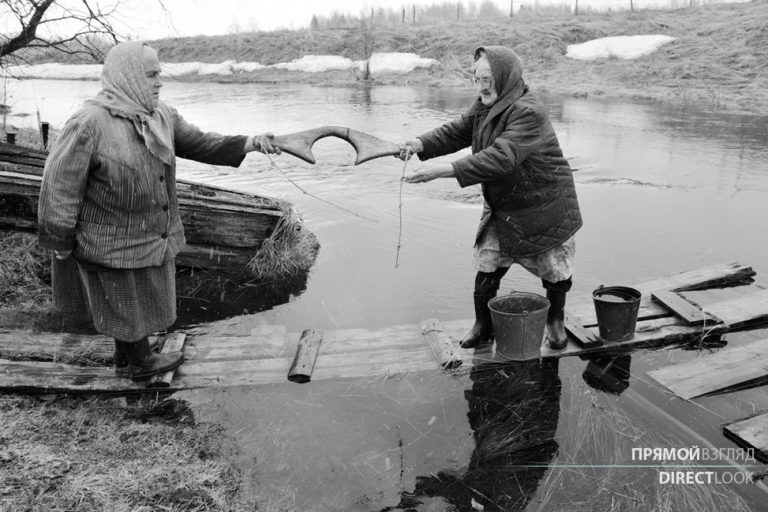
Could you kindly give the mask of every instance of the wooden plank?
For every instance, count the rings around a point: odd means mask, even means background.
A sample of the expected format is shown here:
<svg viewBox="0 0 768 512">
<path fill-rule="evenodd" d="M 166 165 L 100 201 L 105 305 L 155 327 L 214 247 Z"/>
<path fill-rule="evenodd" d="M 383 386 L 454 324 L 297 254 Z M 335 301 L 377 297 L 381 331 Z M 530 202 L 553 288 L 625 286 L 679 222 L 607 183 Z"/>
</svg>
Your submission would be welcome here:
<svg viewBox="0 0 768 512">
<path fill-rule="evenodd" d="M 688 362 L 669 366 L 649 372 L 650 376 L 682 398 L 689 399 L 701 396 L 738 385 L 745 385 L 768 379 L 768 339 L 763 339 L 741 347 L 726 349 Z"/>
<path fill-rule="evenodd" d="M 768 411 L 744 420 L 738 421 L 724 426 L 724 432 L 740 441 L 740 444 L 753 448 L 761 453 L 764 458 L 768 457 Z"/>
<path fill-rule="evenodd" d="M 148 390 L 143 384 L 135 383 L 123 375 L 117 375 L 111 367 L 85 367 L 61 363 L 45 362 L 13 361 L 0 359 L 0 389 L 8 391 L 20 391 L 86 393 L 103 393 L 144 392 Z"/>
<path fill-rule="evenodd" d="M 634 339 L 620 342 L 604 342 L 602 346 L 588 347 L 582 347 L 570 336 L 567 345 L 563 350 L 553 350 L 543 341 L 541 348 L 541 357 L 559 357 L 615 351 L 626 351 L 633 348 L 665 345 L 723 333 L 728 329 L 722 324 L 717 324 L 711 327 L 689 326 L 676 317 L 669 316 L 659 318 L 637 321 Z M 502 361 L 493 355 L 492 347 L 484 347 L 473 352 L 462 349 L 458 349 L 465 365 L 473 365 Z M 451 321 L 442 323 L 444 330 L 452 337 L 459 337 L 465 331 L 467 326 L 472 321 Z M 594 335 L 598 335 L 597 327 L 583 327 Z"/>
<path fill-rule="evenodd" d="M 442 328 L 436 319 L 431 319 L 426 321 L 421 330 L 422 335 L 426 341 L 435 359 L 443 370 L 452 370 L 458 368 L 463 362 L 456 349 L 456 347 Z"/>
<path fill-rule="evenodd" d="M 166 335 L 164 341 L 160 354 L 168 354 L 183 351 L 186 335 L 180 332 L 174 332 Z M 173 368 L 173 370 L 156 375 L 151 378 L 149 385 L 159 387 L 169 387 L 177 370 Z"/>
<path fill-rule="evenodd" d="M 657 291 L 652 292 L 652 298 L 663 305 L 690 325 L 698 325 L 707 322 L 715 321 L 699 308 L 687 300 L 676 293 L 668 290 Z"/>
<path fill-rule="evenodd" d="M 0 358 L 18 358 L 23 356 L 54 360 L 65 358 L 73 358 L 80 354 L 86 355 L 98 359 L 111 358 L 114 348 L 114 339 L 99 335 L 83 335 L 64 333 L 51 333 L 4 329 L 0 331 Z"/>
<path fill-rule="evenodd" d="M 582 326 L 579 322 L 575 321 L 570 315 L 566 314 L 564 323 L 567 331 L 581 347 L 586 348 L 598 347 L 603 344 L 598 335 Z"/>
<path fill-rule="evenodd" d="M 315 364 L 322 342 L 322 333 L 313 329 L 306 329 L 302 334 L 297 346 L 296 352 L 291 366 L 289 369 L 287 379 L 292 382 L 305 383 L 310 381 Z"/>
<path fill-rule="evenodd" d="M 751 267 L 735 263 L 726 263 L 674 274 L 640 283 L 627 285 L 640 291 L 642 295 L 638 319 L 669 314 L 665 308 L 651 299 L 652 292 L 664 290 L 679 291 L 704 289 L 710 287 L 729 285 L 748 282 L 755 275 L 755 271 Z M 591 296 L 585 297 L 574 297 L 575 301 L 569 297 L 568 313 L 586 327 L 597 325 L 594 307 Z"/>
<path fill-rule="evenodd" d="M 336 378 L 368 377 L 377 378 L 418 371 L 437 370 L 438 366 L 428 348 L 421 344 L 418 348 L 407 350 L 396 350 L 386 349 L 372 350 L 365 353 L 319 354 L 312 375 L 312 381 Z M 219 387 L 270 384 L 284 382 L 291 362 L 289 358 L 258 359 L 218 362 L 187 362 L 178 369 L 176 377 L 173 382 L 174 387 L 192 388 L 201 387 Z"/>
<path fill-rule="evenodd" d="M 759 323 L 768 320 L 768 290 L 762 290 L 760 291 L 708 305 L 703 308 L 705 312 L 717 318 L 730 328 L 736 328 L 751 324 Z"/>
</svg>

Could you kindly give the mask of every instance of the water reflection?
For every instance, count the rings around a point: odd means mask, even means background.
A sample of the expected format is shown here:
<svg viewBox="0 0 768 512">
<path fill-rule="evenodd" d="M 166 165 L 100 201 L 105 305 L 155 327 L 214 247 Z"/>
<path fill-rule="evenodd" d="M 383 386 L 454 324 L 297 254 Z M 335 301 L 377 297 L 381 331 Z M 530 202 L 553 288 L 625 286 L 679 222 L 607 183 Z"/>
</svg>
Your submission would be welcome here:
<svg viewBox="0 0 768 512">
<path fill-rule="evenodd" d="M 629 387 L 631 360 L 631 354 L 621 354 L 611 355 L 602 354 L 588 358 L 589 361 L 582 375 L 583 380 L 591 387 L 600 391 L 612 394 L 619 395 Z"/>
<path fill-rule="evenodd" d="M 401 501 L 397 509 L 411 508 L 424 502 L 426 498 L 439 498 L 460 510 L 476 510 L 499 511 L 522 510 L 537 491 L 540 482 L 558 451 L 559 446 L 555 438 L 560 410 L 561 381 L 558 375 L 559 358 L 546 360 L 476 367 L 471 370 L 472 387 L 464 392 L 468 407 L 467 415 L 475 443 L 475 447 L 466 469 L 461 472 L 445 470 L 426 476 L 417 477 L 414 492 L 403 493 Z"/>
<path fill-rule="evenodd" d="M 251 314 L 271 309 L 279 305 L 288 303 L 291 299 L 305 291 L 307 286 L 308 272 L 272 282 L 265 282 L 228 274 L 188 268 L 179 268 L 176 275 L 177 305 L 177 320 L 172 328 L 176 329 L 195 324 L 214 321 L 244 314 Z"/>
</svg>

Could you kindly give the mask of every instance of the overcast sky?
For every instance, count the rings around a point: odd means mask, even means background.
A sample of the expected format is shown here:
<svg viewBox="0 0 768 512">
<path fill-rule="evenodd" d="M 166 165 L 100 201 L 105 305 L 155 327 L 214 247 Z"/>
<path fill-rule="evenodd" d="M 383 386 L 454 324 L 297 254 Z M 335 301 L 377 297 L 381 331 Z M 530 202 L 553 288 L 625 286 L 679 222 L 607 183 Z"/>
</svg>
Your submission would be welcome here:
<svg viewBox="0 0 768 512">
<path fill-rule="evenodd" d="M 335 12 L 357 14 L 368 11 L 372 7 L 379 7 L 399 9 L 405 6 L 449 3 L 442 0 L 411 0 L 407 1 L 391 0 L 122 0 L 120 7 L 120 21 L 133 38 L 148 39 L 205 34 L 210 35 L 232 33 L 238 31 L 266 30 L 307 27 L 313 14 L 327 16 Z M 630 0 L 579 0 L 580 7 L 592 6 L 596 8 L 627 8 Z M 515 9 L 522 5 L 545 4 L 573 4 L 575 0 L 514 0 Z M 668 4 L 671 0 L 633 0 L 636 7 Z M 504 13 L 510 8 L 510 0 L 492 0 Z M 165 5 L 166 13 L 161 9 L 160 4 Z M 474 4 L 479 5 L 482 0 L 475 0 Z M 470 0 L 462 0 L 466 6 Z M 682 4 L 689 0 L 677 0 Z"/>
<path fill-rule="evenodd" d="M 371 9 L 380 7 L 399 10 L 404 7 L 460 2 L 465 6 L 471 3 L 479 6 L 483 0 L 350 0 L 88 0 L 106 10 L 117 7 L 117 12 L 111 16 L 119 33 L 135 39 L 156 39 L 168 37 L 203 35 L 215 35 L 259 30 L 296 29 L 307 27 L 313 15 L 328 16 L 335 12 L 358 15 Z M 630 0 L 579 0 L 579 8 L 624 9 L 629 8 Z M 14 18 L 3 11 L 0 3 L 0 32 L 14 36 L 20 29 Z M 574 6 L 575 0 L 514 0 L 515 10 L 525 5 L 550 4 Z M 668 5 L 676 0 L 632 0 L 636 8 L 652 6 Z M 57 0 L 57 4 L 82 10 L 82 0 Z M 490 0 L 504 12 L 508 12 L 511 0 Z M 678 5 L 686 5 L 691 0 L 677 0 Z"/>
</svg>

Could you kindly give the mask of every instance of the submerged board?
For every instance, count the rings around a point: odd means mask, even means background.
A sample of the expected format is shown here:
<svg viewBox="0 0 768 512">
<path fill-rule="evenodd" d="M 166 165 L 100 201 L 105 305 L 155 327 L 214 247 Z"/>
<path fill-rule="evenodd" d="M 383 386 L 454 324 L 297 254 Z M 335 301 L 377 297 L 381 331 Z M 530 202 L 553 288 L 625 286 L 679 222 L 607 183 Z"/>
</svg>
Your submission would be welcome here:
<svg viewBox="0 0 768 512">
<path fill-rule="evenodd" d="M 768 380 L 768 339 L 762 339 L 745 346 L 723 350 L 683 363 L 669 366 L 649 372 L 650 376 L 682 398 L 689 399 L 724 390 L 737 386 L 745 386 Z"/>
</svg>

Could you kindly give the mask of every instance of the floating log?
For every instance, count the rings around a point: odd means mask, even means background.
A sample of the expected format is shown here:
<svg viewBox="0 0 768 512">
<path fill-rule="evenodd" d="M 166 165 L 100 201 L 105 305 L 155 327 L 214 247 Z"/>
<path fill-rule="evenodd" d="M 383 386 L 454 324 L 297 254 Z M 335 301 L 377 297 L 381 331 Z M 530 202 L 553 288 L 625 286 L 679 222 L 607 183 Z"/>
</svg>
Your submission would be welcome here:
<svg viewBox="0 0 768 512">
<path fill-rule="evenodd" d="M 355 165 L 380 157 L 398 155 L 400 151 L 399 144 L 388 142 L 363 132 L 340 126 L 323 126 L 312 129 L 285 135 L 275 136 L 271 143 L 283 151 L 314 165 L 316 161 L 311 149 L 314 143 L 319 139 L 332 136 L 348 141 L 355 149 L 357 154 Z"/>
<path fill-rule="evenodd" d="M 741 347 L 724 350 L 684 363 L 669 366 L 649 372 L 650 376 L 680 397 L 686 399 L 691 399 L 738 386 L 748 386 L 763 382 L 768 381 L 768 339 L 763 339 Z"/>
<path fill-rule="evenodd" d="M 293 205 L 283 200 L 228 190 L 223 188 L 181 180 L 177 180 L 177 191 L 180 214 L 188 242 L 177 257 L 177 265 L 215 270 L 245 270 L 247 264 L 271 235 L 280 221 L 290 214 Z M 37 210 L 43 169 L 47 152 L 0 143 L 0 229 L 28 232 L 37 232 Z"/>
<path fill-rule="evenodd" d="M 463 362 L 450 338 L 442 328 L 436 319 L 429 319 L 422 327 L 421 332 L 429 346 L 435 359 L 444 370 L 452 370 L 460 367 Z"/>
<path fill-rule="evenodd" d="M 299 341 L 293 362 L 288 373 L 288 380 L 292 382 L 303 383 L 310 382 L 312 374 L 322 341 L 322 333 L 311 329 L 307 329 L 302 332 L 301 337 Z"/>
</svg>

